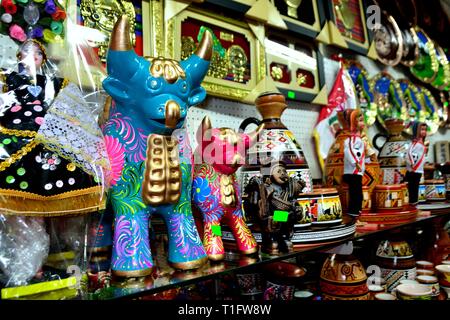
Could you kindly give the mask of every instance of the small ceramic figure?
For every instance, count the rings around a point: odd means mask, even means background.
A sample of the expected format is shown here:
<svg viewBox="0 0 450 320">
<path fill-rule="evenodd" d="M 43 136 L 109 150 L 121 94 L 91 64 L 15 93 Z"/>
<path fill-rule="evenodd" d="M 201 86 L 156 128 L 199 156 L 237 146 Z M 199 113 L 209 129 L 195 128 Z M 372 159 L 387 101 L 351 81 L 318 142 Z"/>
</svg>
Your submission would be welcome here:
<svg viewBox="0 0 450 320">
<path fill-rule="evenodd" d="M 245 157 L 245 151 L 256 142 L 258 131 L 248 134 L 242 133 L 238 134 L 233 130 L 228 128 L 212 129 L 210 119 L 206 116 L 198 130 L 197 135 L 198 146 L 195 155 L 195 166 L 192 190 L 192 197 L 195 208 L 199 209 L 203 217 L 203 243 L 210 260 L 221 260 L 226 256 L 220 234 L 212 228 L 220 228 L 221 220 L 227 222 L 235 238 L 238 250 L 245 254 L 251 254 L 258 251 L 258 246 L 244 219 L 241 207 L 241 193 L 236 174 L 236 170 L 243 164 Z"/>
<path fill-rule="evenodd" d="M 104 131 L 113 170 L 113 175 L 110 199 L 115 214 L 112 259 L 112 271 L 115 276 L 132 277 L 145 276 L 151 274 L 153 263 L 149 240 L 149 221 L 152 214 L 160 214 L 167 224 L 168 236 L 168 261 L 174 268 L 183 270 L 199 268 L 208 259 L 193 219 L 191 204 L 191 188 L 192 170 L 191 151 L 187 134 L 182 130 L 187 113 L 188 108 L 203 101 L 206 97 L 206 92 L 201 83 L 208 70 L 212 53 L 212 35 L 206 31 L 196 51 L 188 58 L 180 62 L 160 57 L 148 60 L 137 55 L 132 48 L 129 33 L 129 21 L 125 14 L 117 22 L 113 31 L 107 59 L 108 76 L 103 82 L 103 87 L 115 101 L 115 105 L 105 126 Z"/>
<path fill-rule="evenodd" d="M 363 115 L 359 109 L 355 109 L 348 112 L 350 120 L 350 128 L 351 134 L 344 142 L 344 168 L 343 181 L 347 183 L 349 187 L 349 199 L 348 214 L 353 217 L 358 217 L 361 213 L 363 197 L 362 180 L 365 170 L 365 166 L 367 146 L 361 135 L 364 128 L 364 119 Z M 373 152 L 371 156 L 376 156 Z"/>
<path fill-rule="evenodd" d="M 271 254 L 277 254 L 280 252 L 288 252 L 292 250 L 292 244 L 290 240 L 293 233 L 293 227 L 296 221 L 303 220 L 297 215 L 304 214 L 301 207 L 297 203 L 297 197 L 301 192 L 305 186 L 305 181 L 289 176 L 286 168 L 286 164 L 282 161 L 275 161 L 261 168 L 261 172 L 262 180 L 258 175 L 251 178 L 246 188 L 246 192 L 249 196 L 247 207 L 248 212 L 257 211 L 257 221 L 262 233 L 262 251 Z M 276 217 L 280 214 L 280 218 Z M 284 214 L 285 218 L 281 218 Z"/>
<path fill-rule="evenodd" d="M 419 184 L 423 173 L 424 173 L 424 167 L 427 150 L 424 144 L 427 133 L 427 124 L 422 122 L 415 122 L 412 124 L 413 140 L 408 149 L 406 157 L 407 172 L 405 177 L 408 184 L 409 200 L 411 205 L 417 205 L 418 201 Z"/>
</svg>

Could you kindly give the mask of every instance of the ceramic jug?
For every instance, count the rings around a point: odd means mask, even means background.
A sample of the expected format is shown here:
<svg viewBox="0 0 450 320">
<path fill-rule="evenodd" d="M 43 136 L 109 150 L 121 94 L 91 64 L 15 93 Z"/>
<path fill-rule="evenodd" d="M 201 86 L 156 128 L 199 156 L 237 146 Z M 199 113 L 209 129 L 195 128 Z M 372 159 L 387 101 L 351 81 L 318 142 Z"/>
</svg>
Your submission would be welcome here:
<svg viewBox="0 0 450 320">
<path fill-rule="evenodd" d="M 286 99 L 282 94 L 268 92 L 261 95 L 255 100 L 256 108 L 263 118 L 262 120 L 255 118 L 248 118 L 243 121 L 239 127 L 240 131 L 244 131 L 246 127 L 251 124 L 262 125 L 263 128 L 256 144 L 248 150 L 246 165 L 242 168 L 242 188 L 244 191 L 249 179 L 253 176 L 259 174 L 261 166 L 273 160 L 283 161 L 286 165 L 290 177 L 294 175 L 305 182 L 305 187 L 301 192 L 312 192 L 313 190 L 311 174 L 305 157 L 302 149 L 291 131 L 282 123 L 281 118 L 282 114 L 287 107 Z"/>
<path fill-rule="evenodd" d="M 384 122 L 388 131 L 388 136 L 381 134 L 374 135 L 373 144 L 379 151 L 378 159 L 380 164 L 382 175 L 382 180 L 379 184 L 389 185 L 402 183 L 407 170 L 406 167 L 406 157 L 410 142 L 409 140 L 402 136 L 402 132 L 405 126 L 403 120 L 395 119 L 389 119 Z M 386 141 L 381 147 L 377 143 L 381 137 L 385 137 Z"/>
<path fill-rule="evenodd" d="M 391 240 L 385 240 L 380 242 L 376 252 L 376 264 L 380 267 L 382 276 L 386 282 L 388 292 L 390 292 L 399 284 L 401 280 L 407 279 L 414 280 L 416 276 L 416 272 L 415 259 L 411 248 L 407 242 L 397 237 L 393 237 Z"/>
</svg>

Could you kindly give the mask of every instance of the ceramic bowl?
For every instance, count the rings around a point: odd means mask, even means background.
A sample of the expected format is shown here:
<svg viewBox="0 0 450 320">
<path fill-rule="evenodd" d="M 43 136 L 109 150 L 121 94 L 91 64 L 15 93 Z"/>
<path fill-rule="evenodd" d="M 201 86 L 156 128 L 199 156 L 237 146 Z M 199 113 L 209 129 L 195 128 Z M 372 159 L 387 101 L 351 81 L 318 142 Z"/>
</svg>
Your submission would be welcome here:
<svg viewBox="0 0 450 320">
<path fill-rule="evenodd" d="M 417 281 L 422 284 L 426 285 L 432 289 L 432 295 L 434 296 L 438 296 L 440 292 L 439 284 L 438 283 L 438 279 L 436 276 L 424 275 L 419 275 L 421 276 L 417 276 Z"/>
<path fill-rule="evenodd" d="M 313 300 L 314 296 L 314 293 L 308 290 L 296 290 L 294 294 L 294 299 L 297 300 Z"/>
<path fill-rule="evenodd" d="M 434 268 L 437 270 L 440 281 L 439 281 L 442 285 L 446 286 L 450 286 L 450 265 L 444 264 L 440 264 L 442 265 L 438 265 Z"/>
<path fill-rule="evenodd" d="M 450 300 L 450 287 L 446 287 L 441 285 L 440 288 L 442 290 L 446 293 L 447 297 L 447 300 Z"/>
<path fill-rule="evenodd" d="M 374 297 L 375 300 L 384 301 L 388 301 L 397 300 L 397 299 L 394 295 L 387 293 L 376 293 Z"/>
<path fill-rule="evenodd" d="M 434 275 L 434 271 L 433 270 L 423 269 L 416 269 L 416 275 L 418 276 L 423 275 L 432 276 Z"/>
<path fill-rule="evenodd" d="M 399 300 L 431 300 L 432 298 L 432 289 L 428 286 L 422 284 L 416 283 L 415 284 L 411 283 L 407 283 L 405 284 L 401 284 L 396 287 L 396 293 Z"/>
<path fill-rule="evenodd" d="M 402 279 L 401 281 L 400 279 L 400 284 L 417 284 L 420 283 L 416 280 L 408 279 Z"/>
<path fill-rule="evenodd" d="M 327 258 L 322 267 L 320 277 L 320 287 L 325 301 L 326 300 L 368 300 L 369 296 L 368 294 L 367 277 L 364 266 L 353 255 L 344 255 L 332 254 Z"/>
<path fill-rule="evenodd" d="M 434 268 L 434 264 L 432 262 L 423 260 L 418 260 L 420 261 L 416 261 L 416 265 L 417 269 L 422 269 L 433 270 Z"/>
</svg>

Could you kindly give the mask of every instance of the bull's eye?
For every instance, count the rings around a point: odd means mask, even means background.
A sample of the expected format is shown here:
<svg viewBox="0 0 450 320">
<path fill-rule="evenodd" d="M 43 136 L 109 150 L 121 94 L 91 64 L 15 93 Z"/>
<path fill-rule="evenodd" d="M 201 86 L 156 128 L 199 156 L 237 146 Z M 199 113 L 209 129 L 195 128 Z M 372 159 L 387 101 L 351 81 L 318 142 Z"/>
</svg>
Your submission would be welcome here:
<svg viewBox="0 0 450 320">
<path fill-rule="evenodd" d="M 148 87 L 152 90 L 158 90 L 161 86 L 161 81 L 158 81 L 160 80 L 154 78 L 150 78 L 147 82 L 148 82 Z"/>
</svg>

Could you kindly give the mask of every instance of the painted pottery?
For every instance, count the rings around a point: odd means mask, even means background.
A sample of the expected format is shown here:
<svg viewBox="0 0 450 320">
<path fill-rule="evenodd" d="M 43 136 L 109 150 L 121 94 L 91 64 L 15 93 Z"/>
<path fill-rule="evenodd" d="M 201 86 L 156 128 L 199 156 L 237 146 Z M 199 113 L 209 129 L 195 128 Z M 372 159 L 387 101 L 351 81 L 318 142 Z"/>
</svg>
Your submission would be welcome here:
<svg viewBox="0 0 450 320">
<path fill-rule="evenodd" d="M 446 199 L 449 203 L 450 201 L 450 162 L 446 162 L 446 163 L 439 164 L 437 167 L 442 174 L 444 178 L 445 184 L 446 195 Z"/>
<path fill-rule="evenodd" d="M 434 270 L 434 264 L 432 262 L 423 260 L 419 260 L 417 261 L 416 262 L 416 266 L 419 270 L 420 269 Z"/>
<path fill-rule="evenodd" d="M 381 134 L 376 134 L 373 140 L 374 145 L 379 151 L 378 158 L 382 174 L 382 179 L 381 183 L 385 185 L 393 185 L 402 183 L 407 170 L 406 167 L 406 157 L 410 142 L 409 140 L 402 136 L 402 132 L 405 126 L 403 120 L 393 119 L 389 119 L 385 121 L 388 132 L 388 136 Z M 377 143 L 378 139 L 383 136 L 387 139 L 381 148 Z"/>
<path fill-rule="evenodd" d="M 187 132 L 182 130 L 189 108 L 203 101 L 206 97 L 206 92 L 201 83 L 208 70 L 213 49 L 213 40 L 210 30 L 204 33 L 201 42 L 194 53 L 181 62 L 160 57 L 148 60 L 136 54 L 132 47 L 129 36 L 130 24 L 126 15 L 122 15 L 116 22 L 111 38 L 111 43 L 107 59 L 108 76 L 102 83 L 105 90 L 115 101 L 103 130 L 113 172 L 109 196 L 114 212 L 114 227 L 112 257 L 112 274 L 121 277 L 144 277 L 152 273 L 153 261 L 150 243 L 149 222 L 153 213 L 162 216 L 167 226 L 168 234 L 168 260 L 175 269 L 188 270 L 198 268 L 207 261 L 207 256 L 193 218 L 191 206 L 192 164 L 192 153 Z"/>
<path fill-rule="evenodd" d="M 406 188 L 405 184 L 396 184 L 394 185 L 377 185 L 374 190 L 374 207 L 377 212 L 387 210 L 401 210 L 405 208 L 405 192 Z"/>
<path fill-rule="evenodd" d="M 430 276 L 434 275 L 434 271 L 433 270 L 421 269 L 416 269 L 416 275 L 418 276 L 422 275 L 426 275 Z"/>
<path fill-rule="evenodd" d="M 418 197 L 419 203 L 422 203 L 426 202 L 426 188 L 425 184 L 421 183 L 419 185 L 419 190 Z"/>
<path fill-rule="evenodd" d="M 289 301 L 294 299 L 294 294 L 296 285 L 299 285 L 306 273 L 307 270 L 295 264 L 281 261 L 283 262 L 275 262 L 264 266 L 263 268 L 265 272 L 267 281 L 263 297 L 264 300 L 274 300 Z"/>
<path fill-rule="evenodd" d="M 449 287 L 450 287 L 450 265 L 446 265 L 442 264 L 443 265 L 438 265 L 434 268 L 436 269 L 439 280 L 439 282 L 442 286 Z"/>
<path fill-rule="evenodd" d="M 294 293 L 294 300 L 300 300 L 304 301 L 309 300 L 313 300 L 314 296 L 314 293 L 308 290 L 296 290 Z"/>
<path fill-rule="evenodd" d="M 382 286 L 376 285 L 370 285 L 368 286 L 369 292 L 369 300 L 373 300 L 375 299 L 375 295 L 379 293 L 384 293 L 385 291 L 385 290 Z"/>
<path fill-rule="evenodd" d="M 252 254 L 258 251 L 257 243 L 246 223 L 242 211 L 240 186 L 239 186 L 236 171 L 241 165 L 245 156 L 245 150 L 255 143 L 258 132 L 256 131 L 250 134 L 238 133 L 228 128 L 213 128 L 209 117 L 205 116 L 197 132 L 197 139 L 198 145 L 194 157 L 195 161 L 192 186 L 192 208 L 198 219 L 202 221 L 203 244 L 209 259 L 216 261 L 223 260 L 225 256 L 225 251 L 222 239 L 221 224 L 227 224 L 233 233 L 236 240 L 236 245 L 239 251 L 244 254 Z"/>
<path fill-rule="evenodd" d="M 388 293 L 378 293 L 374 295 L 374 300 L 384 301 L 388 301 L 397 300 L 396 296 L 393 295 Z"/>
<path fill-rule="evenodd" d="M 418 275 L 416 279 L 418 282 L 431 288 L 432 292 L 432 296 L 436 297 L 439 296 L 440 292 L 440 289 L 438 279 L 436 276 L 426 275 Z"/>
<path fill-rule="evenodd" d="M 367 284 L 367 276 L 364 268 L 360 261 L 350 255 L 344 255 L 332 254 L 327 258 L 322 267 L 320 277 L 320 287 L 322 294 L 324 300 L 369 300 L 369 290 Z"/>
<path fill-rule="evenodd" d="M 432 201 L 430 202 L 439 201 L 445 201 L 446 199 L 446 186 L 444 180 L 433 179 L 431 180 L 425 180 L 424 184 L 425 186 L 425 197 L 427 201 Z"/>
<path fill-rule="evenodd" d="M 265 284 L 264 281 L 264 277 L 262 273 L 258 273 L 252 272 L 254 273 L 248 273 L 236 274 L 240 291 L 241 296 L 245 296 L 245 298 L 249 298 L 251 300 L 258 298 L 256 297 L 261 297 L 264 291 Z"/>
<path fill-rule="evenodd" d="M 304 212 L 310 212 L 307 216 L 311 216 L 311 223 L 314 225 L 327 225 L 339 223 L 342 221 L 342 208 L 339 195 L 336 189 L 332 188 L 317 188 L 314 192 L 301 194 L 298 200 L 298 204 L 303 208 Z M 301 225 L 305 221 L 297 221 Z"/>
<path fill-rule="evenodd" d="M 304 181 L 306 185 L 302 192 L 311 192 L 313 187 L 311 174 L 305 157 L 302 148 L 291 131 L 282 123 L 281 118 L 282 114 L 287 107 L 286 99 L 281 93 L 262 93 L 255 101 L 256 108 L 262 117 L 262 120 L 251 118 L 245 119 L 241 124 L 239 129 L 242 131 L 250 124 L 255 124 L 263 128 L 259 135 L 256 144 L 248 150 L 246 164 L 242 169 L 242 189 L 244 190 L 251 177 L 260 174 L 261 165 L 274 161 L 283 161 L 286 165 L 288 174 Z M 243 195 L 244 200 L 246 195 Z"/>
<path fill-rule="evenodd" d="M 327 187 L 336 187 L 341 194 L 340 188 L 343 187 L 342 183 L 343 183 L 342 179 L 344 167 L 344 141 L 351 136 L 349 125 L 343 115 L 343 110 L 338 113 L 338 119 L 342 129 L 338 134 L 328 153 L 325 164 L 325 179 Z M 380 171 L 380 166 L 378 161 L 374 162 L 370 161 L 365 163 L 365 170 L 362 181 L 363 185 L 368 187 L 369 193 L 372 193 L 374 187 L 379 183 Z M 370 141 L 367 139 L 367 135 L 363 135 L 363 138 L 370 148 L 372 148 Z"/>
<path fill-rule="evenodd" d="M 401 284 L 396 287 L 396 294 L 399 300 L 432 300 L 432 289 L 428 286 L 421 284 Z"/>
<path fill-rule="evenodd" d="M 396 287 L 401 280 L 406 279 L 414 280 L 416 276 L 416 271 L 414 255 L 409 245 L 406 241 L 392 240 L 384 240 L 378 246 L 376 254 L 376 262 L 381 270 L 382 277 L 386 280 L 387 286 L 387 291 L 390 292 Z"/>
</svg>

